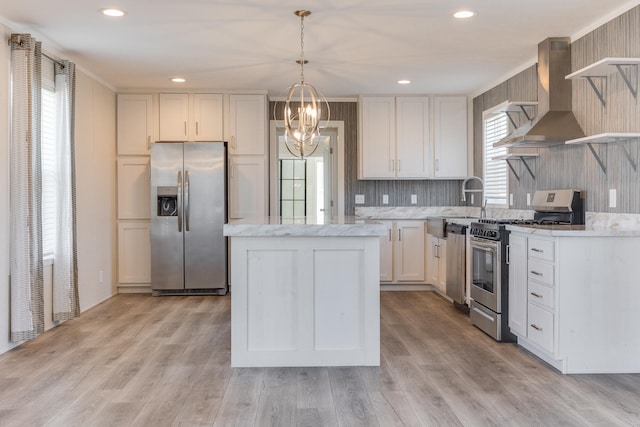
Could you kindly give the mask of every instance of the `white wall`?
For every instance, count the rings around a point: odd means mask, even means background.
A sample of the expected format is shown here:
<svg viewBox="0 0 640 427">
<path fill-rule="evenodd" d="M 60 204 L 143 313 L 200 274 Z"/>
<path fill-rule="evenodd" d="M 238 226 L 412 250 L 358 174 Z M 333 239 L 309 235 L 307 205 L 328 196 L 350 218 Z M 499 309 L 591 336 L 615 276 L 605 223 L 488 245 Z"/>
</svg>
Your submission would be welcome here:
<svg viewBox="0 0 640 427">
<path fill-rule="evenodd" d="M 76 154 L 77 240 L 80 306 L 83 312 L 116 294 L 115 255 L 116 230 L 115 225 L 115 175 L 116 101 L 115 92 L 78 70 L 76 86 Z M 9 159 L 9 85 L 10 51 L 6 43 L 0 43 L 0 172 L 0 240 L 0 354 L 15 346 L 9 341 L 9 187 L 8 179 Z M 0 24 L 3 40 L 8 38 L 11 31 Z"/>
</svg>

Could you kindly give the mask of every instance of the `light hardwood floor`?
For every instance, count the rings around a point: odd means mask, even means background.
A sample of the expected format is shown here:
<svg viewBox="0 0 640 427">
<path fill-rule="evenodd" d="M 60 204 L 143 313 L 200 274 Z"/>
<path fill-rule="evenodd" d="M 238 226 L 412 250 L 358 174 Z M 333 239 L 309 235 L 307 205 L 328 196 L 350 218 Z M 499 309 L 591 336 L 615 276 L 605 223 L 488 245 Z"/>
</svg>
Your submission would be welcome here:
<svg viewBox="0 0 640 427">
<path fill-rule="evenodd" d="M 462 425 L 467 426 L 607 426 L 640 425 L 640 375 L 561 375 L 513 344 L 498 344 L 469 324 L 469 320 L 441 297 L 431 292 L 384 292 L 381 298 L 382 367 L 290 368 L 230 369 L 230 297 L 155 297 L 139 295 L 119 295 L 30 342 L 0 356 L 0 426 L 384 426 Z"/>
</svg>

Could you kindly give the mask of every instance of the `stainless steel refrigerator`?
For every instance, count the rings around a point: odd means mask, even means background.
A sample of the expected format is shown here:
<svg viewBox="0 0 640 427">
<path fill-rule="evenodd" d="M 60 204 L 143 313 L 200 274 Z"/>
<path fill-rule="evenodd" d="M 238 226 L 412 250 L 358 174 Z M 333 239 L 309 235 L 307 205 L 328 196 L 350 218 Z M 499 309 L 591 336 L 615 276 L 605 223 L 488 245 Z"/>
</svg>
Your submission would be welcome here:
<svg viewBox="0 0 640 427">
<path fill-rule="evenodd" d="M 151 284 L 153 295 L 178 294 L 213 294 L 224 295 L 227 291 L 227 241 L 223 234 L 223 226 L 227 219 L 226 175 L 226 147 L 224 142 L 187 142 L 183 143 L 156 143 L 151 146 Z"/>
</svg>

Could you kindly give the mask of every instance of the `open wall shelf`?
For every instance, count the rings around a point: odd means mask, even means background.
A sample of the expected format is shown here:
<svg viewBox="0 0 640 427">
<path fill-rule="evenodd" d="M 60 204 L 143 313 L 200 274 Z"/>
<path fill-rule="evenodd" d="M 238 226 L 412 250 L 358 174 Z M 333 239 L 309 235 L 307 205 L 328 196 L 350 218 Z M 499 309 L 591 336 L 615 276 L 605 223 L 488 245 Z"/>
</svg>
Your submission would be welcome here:
<svg viewBox="0 0 640 427">
<path fill-rule="evenodd" d="M 512 124 L 513 128 L 519 128 L 514 119 L 514 114 L 521 114 L 529 121 L 533 120 L 536 117 L 538 102 L 532 101 L 506 101 L 492 109 L 490 114 L 492 115 L 501 113 L 505 113 Z"/>
<path fill-rule="evenodd" d="M 603 87 L 607 77 L 612 74 L 619 73 L 633 97 L 637 99 L 638 87 L 638 77 L 637 68 L 640 63 L 640 58 L 631 58 L 607 57 L 572 73 L 564 77 L 567 79 L 578 79 L 585 78 L 596 94 L 602 105 L 606 107 L 606 102 Z M 632 78 L 626 70 L 629 66 L 636 68 L 635 81 L 632 81 Z M 599 88 L 594 79 L 599 79 L 603 83 Z"/>
<path fill-rule="evenodd" d="M 527 159 L 535 158 L 540 155 L 536 153 L 509 153 L 504 155 L 493 157 L 492 160 L 505 160 L 510 169 L 517 181 L 520 181 L 520 178 L 511 162 L 514 160 L 518 160 L 522 161 L 524 165 L 531 177 L 535 180 L 535 176 L 531 168 L 527 162 Z"/>
<path fill-rule="evenodd" d="M 640 133 L 604 133 L 566 141 L 566 144 L 571 145 L 587 145 L 601 168 L 606 175 L 607 172 L 606 166 L 594 148 L 592 144 L 606 144 L 629 141 L 633 140 L 640 143 Z M 625 146 L 621 145 L 621 147 L 626 158 L 636 173 L 637 171 L 637 163 L 631 157 Z"/>
</svg>

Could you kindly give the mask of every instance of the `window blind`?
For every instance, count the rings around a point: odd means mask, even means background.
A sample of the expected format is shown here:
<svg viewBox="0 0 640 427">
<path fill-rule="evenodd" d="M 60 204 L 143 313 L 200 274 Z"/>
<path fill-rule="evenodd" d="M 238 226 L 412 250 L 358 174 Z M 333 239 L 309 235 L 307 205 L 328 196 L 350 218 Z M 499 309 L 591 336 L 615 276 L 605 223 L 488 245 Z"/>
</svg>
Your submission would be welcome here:
<svg viewBox="0 0 640 427">
<path fill-rule="evenodd" d="M 508 174 L 507 165 L 504 160 L 491 160 L 498 156 L 504 155 L 508 152 L 506 147 L 494 148 L 493 144 L 497 142 L 508 134 L 509 130 L 509 125 L 507 115 L 503 113 L 486 118 L 484 124 L 484 194 L 487 204 L 500 207 L 508 207 Z"/>
</svg>

